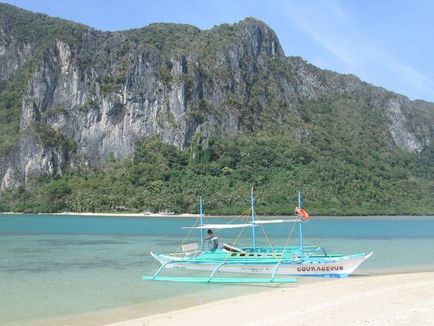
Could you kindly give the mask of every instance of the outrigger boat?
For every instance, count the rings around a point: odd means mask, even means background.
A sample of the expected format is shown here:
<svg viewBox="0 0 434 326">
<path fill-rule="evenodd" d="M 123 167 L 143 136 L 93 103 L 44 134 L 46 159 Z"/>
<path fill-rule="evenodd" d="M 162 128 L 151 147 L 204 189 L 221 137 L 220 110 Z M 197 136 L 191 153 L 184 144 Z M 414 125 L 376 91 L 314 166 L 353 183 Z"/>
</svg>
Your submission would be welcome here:
<svg viewBox="0 0 434 326">
<path fill-rule="evenodd" d="M 360 253 L 349 255 L 327 253 L 321 246 L 305 246 L 303 242 L 303 224 L 309 220 L 309 214 L 303 209 L 300 192 L 298 194 L 298 205 L 295 210 L 296 218 L 290 219 L 268 220 L 259 220 L 255 217 L 254 202 L 254 191 L 252 187 L 251 196 L 251 217 L 249 223 L 237 224 L 204 224 L 203 205 L 202 195 L 200 202 L 200 225 L 186 228 L 200 230 L 200 248 L 197 243 L 182 246 L 183 252 L 167 255 L 150 253 L 154 258 L 159 261 L 161 265 L 154 275 L 142 277 L 146 280 L 188 282 L 229 283 L 287 283 L 296 282 L 295 278 L 286 278 L 289 276 L 348 277 L 365 260 L 371 256 L 372 252 L 368 254 Z M 289 238 L 297 223 L 299 227 L 299 244 L 295 246 L 274 246 L 270 243 L 269 247 L 256 246 L 256 234 L 255 229 L 266 224 L 276 224 L 279 223 L 293 223 Z M 252 247 L 240 247 L 225 244 L 220 248 L 213 250 L 204 250 L 204 229 L 231 229 L 234 228 L 251 228 L 252 234 Z M 205 271 L 212 272 L 208 277 L 197 277 L 159 276 L 164 269 L 175 269 Z M 218 273 L 235 273 L 259 275 L 268 275 L 268 277 L 214 277 Z"/>
</svg>

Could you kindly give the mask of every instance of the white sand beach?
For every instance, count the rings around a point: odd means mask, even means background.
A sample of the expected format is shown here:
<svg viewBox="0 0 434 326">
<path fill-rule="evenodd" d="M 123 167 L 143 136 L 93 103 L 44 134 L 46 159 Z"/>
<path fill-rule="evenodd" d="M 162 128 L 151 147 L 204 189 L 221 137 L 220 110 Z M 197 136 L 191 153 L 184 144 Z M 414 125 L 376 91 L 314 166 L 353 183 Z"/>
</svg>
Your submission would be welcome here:
<svg viewBox="0 0 434 326">
<path fill-rule="evenodd" d="M 415 273 L 373 276 L 356 276 L 345 279 L 330 279 L 319 282 L 292 285 L 288 287 L 276 287 L 257 294 L 233 298 L 179 310 L 112 324 L 109 326 L 177 325 L 319 325 L 434 325 L 434 271 L 433 272 Z"/>
<path fill-rule="evenodd" d="M 110 217 L 199 217 L 199 214 L 190 214 L 186 213 L 180 214 L 175 214 L 171 215 L 160 213 L 121 213 L 123 212 L 115 213 L 104 213 L 82 212 L 63 212 L 61 213 L 52 213 L 52 215 L 68 215 L 81 216 Z"/>
</svg>

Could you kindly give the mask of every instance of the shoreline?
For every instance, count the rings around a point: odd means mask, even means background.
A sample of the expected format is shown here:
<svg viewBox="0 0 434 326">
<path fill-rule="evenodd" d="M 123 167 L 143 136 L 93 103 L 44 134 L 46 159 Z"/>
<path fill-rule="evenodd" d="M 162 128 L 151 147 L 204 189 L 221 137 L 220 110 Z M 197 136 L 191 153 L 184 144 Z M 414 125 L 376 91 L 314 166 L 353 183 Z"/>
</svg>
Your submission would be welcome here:
<svg viewBox="0 0 434 326">
<path fill-rule="evenodd" d="M 177 218 L 182 217 L 198 217 L 201 215 L 199 214 L 191 214 L 187 213 L 177 214 L 173 214 L 151 213 L 98 213 L 81 213 L 67 212 L 64 212 L 60 213 L 53 213 L 49 215 L 73 215 L 84 216 L 107 217 L 151 217 L 149 218 L 156 217 L 168 217 L 166 218 L 175 217 Z"/>
<path fill-rule="evenodd" d="M 400 271 L 390 271 L 385 274 L 357 274 L 345 279 L 300 277 L 298 283 L 282 284 L 240 285 L 255 288 L 255 292 L 246 294 L 232 291 L 227 298 L 201 301 L 199 296 L 191 297 L 185 295 L 171 298 L 168 307 L 162 300 L 139 302 L 134 304 L 115 306 L 105 309 L 97 309 L 78 313 L 24 320 L 5 324 L 12 326 L 24 325 L 43 326 L 67 325 L 108 326 L 138 326 L 193 325 L 205 323 L 209 325 L 291 325 L 365 325 L 369 323 L 376 325 L 434 325 L 434 270 L 431 266 L 428 270 Z M 220 291 L 225 287 L 237 289 L 237 285 L 221 285 L 211 290 Z M 405 311 L 405 320 L 393 319 L 394 314 Z M 385 310 L 388 314 L 382 315 L 377 311 L 372 311 L 376 306 L 379 311 Z M 330 312 L 334 318 L 323 319 Z M 413 307 L 422 307 L 421 312 Z M 341 317 L 341 311 L 347 312 Z M 156 306 L 150 309 L 149 305 Z"/>
<path fill-rule="evenodd" d="M 77 216 L 81 216 L 104 217 L 146 217 L 168 217 L 166 218 L 175 217 L 199 217 L 201 214 L 191 214 L 187 213 L 177 214 L 171 214 L 173 215 L 168 214 L 154 213 L 150 214 L 144 213 L 105 213 L 83 212 L 71 212 L 49 213 L 32 213 L 10 212 L 0 212 L 0 215 L 47 215 L 64 216 L 68 216 L 72 215 Z M 211 217 L 207 215 L 206 217 Z"/>
<path fill-rule="evenodd" d="M 11 212 L 0 212 L 0 216 L 3 215 L 43 215 L 66 216 L 79 216 L 102 217 L 126 217 L 149 218 L 196 218 L 200 217 L 200 214 L 189 213 L 173 214 L 151 213 L 105 213 L 83 212 L 71 212 L 49 213 L 33 213 Z M 346 219 L 344 218 L 361 219 L 373 219 L 384 218 L 382 219 L 406 218 L 410 219 L 415 217 L 420 218 L 434 218 L 434 215 L 365 215 L 361 216 L 347 215 L 336 216 L 328 215 L 311 216 L 311 218 L 319 218 L 317 219 L 327 218 Z M 243 215 L 211 215 L 205 214 L 205 218 L 226 218 L 246 217 Z M 255 215 L 259 217 L 265 217 L 266 219 L 279 218 L 293 218 L 293 215 Z"/>
<path fill-rule="evenodd" d="M 434 271 L 428 272 L 405 273 L 367 276 L 355 276 L 343 279 L 326 279 L 321 281 L 284 287 L 276 287 L 254 294 L 235 297 L 211 303 L 207 303 L 168 312 L 107 324 L 109 326 L 176 325 L 202 323 L 209 325 L 220 325 L 224 324 L 237 325 L 253 324 L 258 325 L 326 325 L 330 324 L 343 325 L 363 325 L 370 323 L 377 325 L 404 324 L 433 325 L 434 318 Z"/>
</svg>

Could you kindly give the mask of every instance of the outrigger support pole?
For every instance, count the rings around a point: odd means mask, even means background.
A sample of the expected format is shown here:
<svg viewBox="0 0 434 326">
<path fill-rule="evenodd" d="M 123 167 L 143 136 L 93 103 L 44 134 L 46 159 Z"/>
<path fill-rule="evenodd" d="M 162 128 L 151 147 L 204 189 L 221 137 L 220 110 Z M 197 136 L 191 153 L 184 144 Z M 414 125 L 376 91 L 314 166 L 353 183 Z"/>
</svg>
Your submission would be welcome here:
<svg viewBox="0 0 434 326">
<path fill-rule="evenodd" d="M 220 268 L 223 265 L 227 263 L 225 262 L 223 262 L 218 265 L 216 267 L 213 271 L 209 278 L 207 282 L 211 282 L 211 280 L 215 274 Z"/>
<path fill-rule="evenodd" d="M 160 273 L 166 266 L 167 265 L 173 263 L 173 261 L 168 261 L 170 262 L 167 262 L 161 265 L 160 267 L 154 275 L 153 274 L 152 280 L 156 279 L 156 278 Z"/>
<path fill-rule="evenodd" d="M 299 232 L 300 246 L 301 258 L 303 258 L 303 236 L 302 227 L 302 223 L 300 220 L 299 225 Z M 301 210 L 302 206 L 301 194 L 299 190 L 298 195 L 298 206 Z"/>
<path fill-rule="evenodd" d="M 271 282 L 273 282 L 275 278 L 275 276 L 277 272 L 279 266 L 281 262 L 278 262 L 275 267 L 273 272 L 272 277 L 270 281 Z"/>
</svg>

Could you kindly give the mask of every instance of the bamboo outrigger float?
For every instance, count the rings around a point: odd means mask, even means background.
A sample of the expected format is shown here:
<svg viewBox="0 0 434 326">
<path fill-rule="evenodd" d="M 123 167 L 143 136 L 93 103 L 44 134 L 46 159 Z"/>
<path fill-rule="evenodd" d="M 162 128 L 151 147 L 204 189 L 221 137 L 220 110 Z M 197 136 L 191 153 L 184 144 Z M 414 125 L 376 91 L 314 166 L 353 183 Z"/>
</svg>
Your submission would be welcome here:
<svg viewBox="0 0 434 326">
<path fill-rule="evenodd" d="M 349 255 L 327 253 L 321 246 L 303 246 L 303 224 L 309 220 L 309 214 L 303 209 L 300 193 L 298 193 L 298 206 L 295 211 L 297 218 L 290 219 L 268 220 L 259 220 L 255 217 L 254 204 L 254 192 L 252 187 L 251 194 L 251 214 L 250 223 L 236 224 L 204 224 L 203 203 L 202 195 L 200 202 L 200 225 L 186 228 L 200 230 L 200 247 L 196 244 L 191 244 L 183 247 L 183 253 L 165 255 L 150 253 L 153 257 L 162 264 L 153 276 L 143 276 L 144 280 L 184 282 L 227 283 L 290 283 L 297 280 L 286 276 L 294 276 L 347 277 L 365 260 L 371 256 L 372 252 L 368 254 L 360 253 Z M 278 223 L 293 223 L 291 234 L 296 224 L 299 224 L 299 246 L 283 246 L 257 247 L 255 229 L 259 226 Z M 247 228 L 252 228 L 252 246 L 240 248 L 224 244 L 221 248 L 213 250 L 204 250 L 204 237 L 203 230 L 208 229 Z M 212 272 L 206 277 L 194 277 L 160 276 L 161 272 L 166 269 L 177 269 L 203 271 Z M 218 273 L 236 273 L 266 276 L 269 277 L 214 277 Z"/>
</svg>

